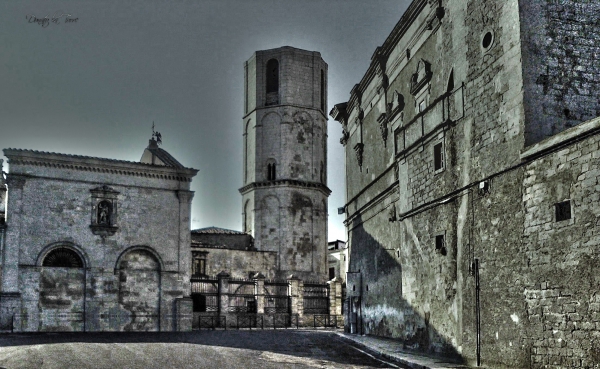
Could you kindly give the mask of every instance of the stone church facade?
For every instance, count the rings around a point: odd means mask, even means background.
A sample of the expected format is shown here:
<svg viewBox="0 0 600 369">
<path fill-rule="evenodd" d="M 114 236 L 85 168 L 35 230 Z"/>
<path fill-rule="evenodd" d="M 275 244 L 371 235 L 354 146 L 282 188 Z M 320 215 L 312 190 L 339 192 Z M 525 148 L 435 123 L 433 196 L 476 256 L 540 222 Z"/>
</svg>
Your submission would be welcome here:
<svg viewBox="0 0 600 369">
<path fill-rule="evenodd" d="M 9 319 L 13 329 L 21 331 L 60 331 L 185 330 L 191 328 L 191 301 L 189 297 L 190 263 L 190 205 L 193 193 L 188 189 L 197 170 L 184 167 L 165 151 L 152 139 L 140 162 L 134 162 L 7 148 L 3 151 L 9 162 L 10 172 L 7 176 L 8 196 L 6 222 L 0 226 L 4 237 L 2 245 L 0 308 L 4 320 Z"/>
<path fill-rule="evenodd" d="M 329 114 L 341 123 L 346 154 L 346 221 L 349 252 L 346 321 L 348 331 L 399 339 L 405 347 L 459 356 L 468 363 L 497 368 L 597 368 L 600 364 L 600 281 L 598 272 L 600 209 L 599 201 L 600 157 L 600 68 L 597 62 L 600 32 L 596 17 L 600 4 L 581 0 L 567 2 L 529 1 L 476 1 L 414 0 L 383 44 L 374 51 L 369 69 L 350 93 L 349 101 L 335 105 Z"/>
</svg>

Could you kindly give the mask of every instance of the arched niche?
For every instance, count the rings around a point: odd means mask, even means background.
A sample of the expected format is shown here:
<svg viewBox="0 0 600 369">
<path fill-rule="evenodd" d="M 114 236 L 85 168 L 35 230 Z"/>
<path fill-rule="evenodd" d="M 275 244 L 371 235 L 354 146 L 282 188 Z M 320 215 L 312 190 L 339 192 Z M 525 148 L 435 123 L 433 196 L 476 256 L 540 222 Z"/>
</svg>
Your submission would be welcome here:
<svg viewBox="0 0 600 369">
<path fill-rule="evenodd" d="M 120 308 L 126 312 L 127 317 L 119 328 L 124 331 L 159 331 L 159 323 L 161 280 L 162 261 L 156 252 L 149 247 L 138 246 L 127 249 L 120 255 L 115 268 L 118 275 L 119 285 L 119 293 L 118 300 Z"/>
<path fill-rule="evenodd" d="M 39 321 L 39 331 L 84 331 L 84 309 L 86 269 L 86 258 L 83 252 L 75 245 L 69 242 L 59 242 L 45 247 L 38 256 L 37 264 L 39 268 L 39 293 L 38 297 Z"/>
</svg>

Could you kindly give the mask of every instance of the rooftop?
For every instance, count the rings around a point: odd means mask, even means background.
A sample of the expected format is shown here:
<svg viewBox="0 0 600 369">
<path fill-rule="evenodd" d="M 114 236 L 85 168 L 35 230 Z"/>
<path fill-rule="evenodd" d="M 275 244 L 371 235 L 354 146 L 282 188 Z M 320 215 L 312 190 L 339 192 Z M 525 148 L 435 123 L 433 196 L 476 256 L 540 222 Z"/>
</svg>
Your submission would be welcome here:
<svg viewBox="0 0 600 369">
<path fill-rule="evenodd" d="M 194 234 L 220 234 L 239 235 L 247 235 L 247 233 L 239 231 L 227 229 L 211 226 L 212 227 L 208 227 L 192 230 L 191 233 Z"/>
</svg>

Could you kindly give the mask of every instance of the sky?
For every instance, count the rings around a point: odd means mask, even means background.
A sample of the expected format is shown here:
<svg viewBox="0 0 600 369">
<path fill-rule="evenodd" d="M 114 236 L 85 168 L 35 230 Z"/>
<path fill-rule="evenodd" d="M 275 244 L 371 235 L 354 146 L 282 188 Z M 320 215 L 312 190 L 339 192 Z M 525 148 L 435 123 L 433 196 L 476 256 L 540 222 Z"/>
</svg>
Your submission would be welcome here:
<svg viewBox="0 0 600 369">
<path fill-rule="evenodd" d="M 242 230 L 242 201 L 238 190 L 242 184 L 243 64 L 255 51 L 287 46 L 319 52 L 328 64 L 328 111 L 336 104 L 348 100 L 350 90 L 366 72 L 375 48 L 383 43 L 409 4 L 409 0 L 301 0 L 107 1 L 0 1 L 0 148 L 18 148 L 135 161 L 139 161 L 151 135 L 153 122 L 162 136 L 162 147 L 185 166 L 200 170 L 190 186 L 195 193 L 192 205 L 192 229 L 212 226 Z M 328 186 L 332 191 L 329 200 L 329 240 L 347 240 L 342 216 L 336 210 L 345 204 L 344 154 L 339 123 L 328 118 Z M 4 172 L 10 171 L 4 156 Z M 34 22 L 47 16 L 50 21 Z"/>
</svg>

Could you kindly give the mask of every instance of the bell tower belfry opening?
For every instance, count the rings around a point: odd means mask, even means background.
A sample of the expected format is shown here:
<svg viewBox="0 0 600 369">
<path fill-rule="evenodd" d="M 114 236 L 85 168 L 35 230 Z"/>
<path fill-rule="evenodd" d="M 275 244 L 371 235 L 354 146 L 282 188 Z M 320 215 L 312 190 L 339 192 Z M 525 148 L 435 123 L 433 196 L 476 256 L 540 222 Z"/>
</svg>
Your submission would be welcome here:
<svg viewBox="0 0 600 369">
<path fill-rule="evenodd" d="M 287 277 L 292 274 L 300 278 L 325 279 L 327 275 L 327 199 L 331 191 L 327 186 L 327 65 L 318 53 L 289 47 L 258 51 L 245 63 L 245 99 L 243 125 L 243 185 L 240 191 L 242 195 L 244 230 L 255 238 L 255 248 L 261 251 L 274 251 L 278 253 L 277 274 L 274 278 Z"/>
</svg>

